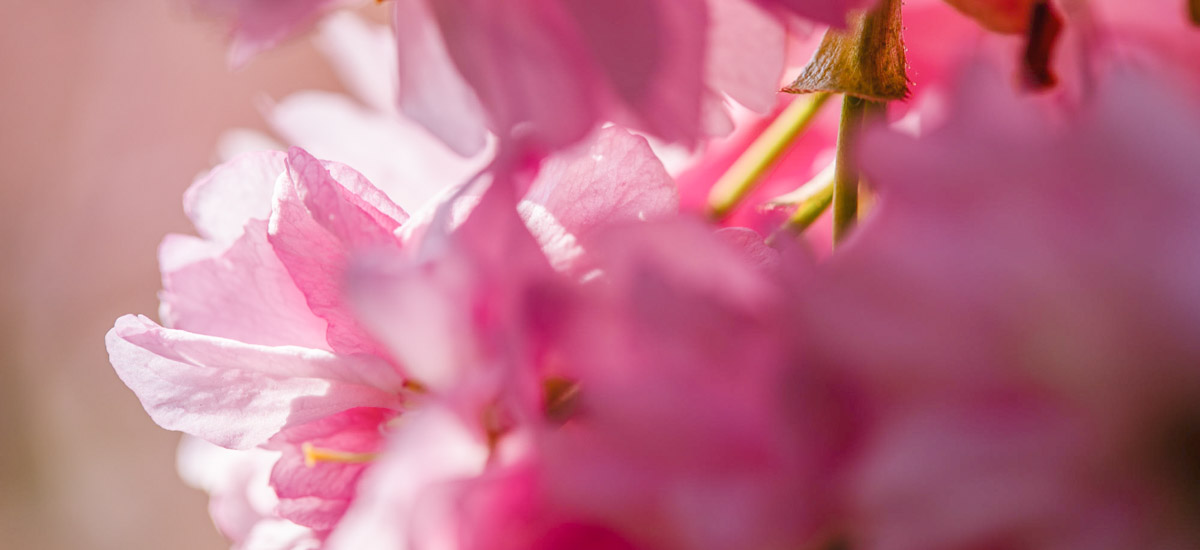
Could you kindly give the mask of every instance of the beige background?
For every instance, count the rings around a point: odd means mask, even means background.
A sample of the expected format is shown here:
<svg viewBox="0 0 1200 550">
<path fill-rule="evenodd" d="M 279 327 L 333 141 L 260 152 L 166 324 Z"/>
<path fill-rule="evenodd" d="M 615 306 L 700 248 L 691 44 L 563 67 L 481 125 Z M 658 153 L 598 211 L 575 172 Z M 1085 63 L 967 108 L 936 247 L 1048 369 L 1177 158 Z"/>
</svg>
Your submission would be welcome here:
<svg viewBox="0 0 1200 550">
<path fill-rule="evenodd" d="M 248 68 L 231 74 L 224 62 L 224 30 L 217 22 L 195 19 L 182 0 L 6 0 L 0 3 L 0 324 L 0 547 L 40 549 L 219 549 L 227 546 L 208 521 L 205 495 L 184 486 L 174 472 L 174 451 L 179 435 L 156 428 L 108 365 L 102 337 L 120 313 L 154 314 L 159 283 L 154 249 L 165 232 L 191 230 L 180 207 L 181 194 L 194 176 L 212 163 L 217 135 L 230 126 L 262 127 L 255 105 L 263 94 L 278 98 L 294 88 L 335 88 L 332 74 L 305 40 L 257 58 Z"/>
</svg>

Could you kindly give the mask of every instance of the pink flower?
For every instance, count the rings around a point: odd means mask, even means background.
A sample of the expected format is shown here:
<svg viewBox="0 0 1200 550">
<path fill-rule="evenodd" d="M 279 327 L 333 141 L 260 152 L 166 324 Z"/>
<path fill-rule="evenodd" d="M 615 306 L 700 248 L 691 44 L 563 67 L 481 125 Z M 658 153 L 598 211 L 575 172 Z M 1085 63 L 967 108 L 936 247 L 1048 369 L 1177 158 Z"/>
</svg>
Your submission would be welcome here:
<svg viewBox="0 0 1200 550">
<path fill-rule="evenodd" d="M 298 148 L 287 153 L 248 154 L 214 170 L 190 189 L 184 203 L 203 238 L 170 236 L 160 250 L 164 274 L 161 317 L 169 328 L 160 327 L 144 317 L 123 316 L 106 338 L 113 366 L 158 423 L 233 449 L 268 448 L 284 452 L 272 471 L 272 485 L 281 499 L 276 514 L 321 533 L 329 530 L 350 499 L 362 464 L 325 463 L 311 469 L 296 468 L 303 461 L 300 446 L 331 443 L 348 452 L 373 453 L 382 437 L 379 428 L 404 407 L 404 376 L 349 314 L 341 298 L 340 281 L 351 251 L 363 248 L 398 248 L 401 242 L 392 234 L 407 215 L 354 171 L 337 164 L 320 162 Z"/>
<path fill-rule="evenodd" d="M 520 335 L 504 315 L 504 301 L 521 298 L 519 290 L 559 276 L 551 267 L 582 273 L 593 231 L 605 224 L 659 217 L 676 211 L 674 185 L 643 139 L 614 128 L 601 131 L 593 141 L 549 159 L 522 203 L 475 199 L 463 191 L 451 194 L 455 201 L 431 204 L 424 216 L 413 219 L 356 172 L 340 164 L 318 161 L 304 151 L 247 154 L 217 168 L 190 189 L 184 203 L 202 237 L 169 236 L 161 249 L 164 278 L 161 316 L 167 329 L 143 317 L 123 316 L 106 338 L 114 366 L 158 424 L 234 449 L 266 448 L 281 453 L 271 472 L 270 485 L 277 495 L 274 516 L 229 531 L 243 534 L 261 522 L 280 519 L 309 528 L 318 539 L 331 531 L 355 496 L 357 480 L 383 446 L 384 436 L 399 413 L 412 407 L 414 392 L 444 394 L 459 372 L 482 372 L 495 362 L 487 352 Z M 441 267 L 388 281 L 387 290 L 365 300 L 365 318 L 350 308 L 344 283 L 358 256 L 392 262 L 437 257 Z M 378 340 L 359 325 L 375 311 L 387 312 L 385 339 Z M 521 246 L 507 251 L 488 220 L 508 220 L 505 228 Z M 398 304 L 385 292 L 394 284 L 397 291 L 422 299 L 420 304 Z M 481 308 L 493 310 L 492 324 L 478 325 Z M 414 345 L 397 344 L 397 328 L 414 341 Z M 455 212 L 469 212 L 466 222 L 445 217 Z M 535 270 L 513 270 L 525 257 Z"/>
<path fill-rule="evenodd" d="M 1125 69 L 1105 77 L 1081 112 L 1055 123 L 1034 100 L 1014 98 L 994 77 L 976 70 L 961 91 L 947 126 L 920 138 L 879 130 L 868 137 L 859 157 L 881 194 L 878 210 L 831 260 L 806 281 L 804 342 L 808 360 L 856 374 L 877 405 L 879 418 L 856 475 L 854 533 L 863 547 L 941 549 L 991 547 L 1087 548 L 1188 547 L 1195 544 L 1193 500 L 1195 403 L 1200 391 L 1200 351 L 1196 331 L 1200 317 L 1200 246 L 1198 165 L 1200 106 L 1171 94 L 1154 77 Z"/>
</svg>

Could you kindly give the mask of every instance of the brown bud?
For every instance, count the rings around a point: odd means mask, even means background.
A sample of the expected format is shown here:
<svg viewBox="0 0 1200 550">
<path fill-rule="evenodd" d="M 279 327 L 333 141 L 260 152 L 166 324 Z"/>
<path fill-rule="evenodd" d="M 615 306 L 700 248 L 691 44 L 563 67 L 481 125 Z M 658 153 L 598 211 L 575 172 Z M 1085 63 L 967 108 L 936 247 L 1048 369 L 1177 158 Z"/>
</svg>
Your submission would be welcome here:
<svg viewBox="0 0 1200 550">
<path fill-rule="evenodd" d="M 842 93 L 870 100 L 893 100 L 906 98 L 909 92 L 901 19 L 901 0 L 882 0 L 877 7 L 865 13 L 855 14 L 847 30 L 829 29 L 820 46 L 799 77 L 782 91 L 793 93 L 828 92 Z"/>
</svg>

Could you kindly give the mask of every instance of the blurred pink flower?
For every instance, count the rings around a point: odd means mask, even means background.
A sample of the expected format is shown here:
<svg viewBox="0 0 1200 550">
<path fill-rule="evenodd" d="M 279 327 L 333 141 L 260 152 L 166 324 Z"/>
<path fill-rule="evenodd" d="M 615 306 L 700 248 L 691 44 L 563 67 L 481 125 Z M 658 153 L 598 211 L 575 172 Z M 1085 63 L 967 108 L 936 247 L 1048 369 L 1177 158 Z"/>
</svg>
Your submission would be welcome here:
<svg viewBox="0 0 1200 550">
<path fill-rule="evenodd" d="M 940 549 L 992 547 L 1085 548 L 1194 547 L 1194 449 L 1200 391 L 1200 260 L 1200 189 L 1197 185 L 1200 105 L 1176 95 L 1154 75 L 1125 69 L 1107 74 L 1077 114 L 1046 116 L 1046 104 L 1013 95 L 994 75 L 976 68 L 960 90 L 946 126 L 919 138 L 879 130 L 868 136 L 859 157 L 880 194 L 879 209 L 810 280 L 804 302 L 806 359 L 856 374 L 877 405 L 878 423 L 856 478 L 854 532 L 865 548 Z"/>
</svg>

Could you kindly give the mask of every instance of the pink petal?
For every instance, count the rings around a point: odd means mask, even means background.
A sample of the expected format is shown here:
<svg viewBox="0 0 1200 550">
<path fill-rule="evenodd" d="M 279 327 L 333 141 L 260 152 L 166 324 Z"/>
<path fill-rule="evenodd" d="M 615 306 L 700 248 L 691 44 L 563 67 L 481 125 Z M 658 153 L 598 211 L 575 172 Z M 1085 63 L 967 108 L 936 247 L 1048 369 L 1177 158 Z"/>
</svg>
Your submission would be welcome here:
<svg viewBox="0 0 1200 550">
<path fill-rule="evenodd" d="M 284 453 L 271 472 L 271 483 L 280 499 L 278 512 L 281 517 L 311 528 L 318 533 L 327 533 L 336 525 L 356 495 L 358 479 L 370 464 L 364 463 L 319 462 L 307 465 L 302 446 L 308 444 L 316 448 L 339 452 L 373 454 L 382 450 L 384 439 L 384 424 L 397 415 L 391 409 L 355 408 L 305 424 L 286 429 L 270 443 L 282 448 Z"/>
<path fill-rule="evenodd" d="M 459 72 L 475 91 L 489 119 L 490 125 L 503 143 L 521 143 L 516 148 L 542 153 L 576 141 L 586 135 L 599 115 L 598 91 L 603 83 L 571 22 L 557 2 L 525 1 L 517 5 L 486 0 L 443 0 L 432 3 L 432 10 L 444 34 L 446 47 Z"/>
<path fill-rule="evenodd" d="M 750 0 L 707 0 L 711 28 L 707 48 L 705 79 L 710 89 L 727 94 L 741 105 L 761 114 L 766 114 L 774 107 L 785 62 L 787 32 L 781 21 Z"/>
<path fill-rule="evenodd" d="M 522 332 L 528 292 L 555 276 L 538 245 L 518 216 L 513 204 L 510 187 L 502 182 L 491 185 L 465 220 L 455 228 L 449 225 L 453 202 L 443 205 L 420 243 L 415 258 L 381 255 L 365 258 L 352 275 L 351 290 L 357 310 L 374 335 L 383 341 L 415 379 L 436 391 L 449 391 L 459 384 L 491 386 L 499 382 L 500 366 L 511 361 L 514 353 L 520 353 L 526 339 Z"/>
<path fill-rule="evenodd" d="M 473 156 L 483 150 L 487 133 L 485 113 L 476 93 L 467 83 L 452 60 L 427 0 L 394 0 L 394 26 L 399 54 L 400 108 L 406 115 L 423 125 L 461 156 Z"/>
<path fill-rule="evenodd" d="M 716 231 L 716 236 L 733 247 L 737 251 L 743 254 L 744 258 L 752 265 L 755 265 L 766 271 L 779 267 L 781 260 L 781 255 L 779 251 L 768 246 L 762 236 L 752 230 L 744 228 L 724 228 Z"/>
<path fill-rule="evenodd" d="M 590 141 L 551 157 L 543 166 L 523 201 L 540 204 L 566 231 L 580 241 L 587 241 L 593 232 L 607 224 L 617 224 L 661 218 L 675 214 L 678 209 L 678 195 L 673 180 L 643 138 L 616 127 L 608 127 L 598 131 Z"/>
<path fill-rule="evenodd" d="M 367 406 L 394 408 L 398 406 L 397 392 L 402 382 L 385 362 L 362 357 L 343 357 L 320 351 L 293 347 L 264 347 L 161 328 L 145 317 L 123 316 L 106 336 L 110 359 L 121 380 L 132 389 L 155 422 L 166 429 L 183 431 L 224 447 L 245 449 L 261 444 L 288 425 L 306 423 L 352 407 Z"/>
<path fill-rule="evenodd" d="M 1079 460 L 1080 427 L 1068 423 L 1062 414 L 1031 396 L 1007 403 L 988 396 L 973 395 L 962 402 L 931 403 L 915 411 L 891 415 L 868 452 L 851 492 L 862 516 L 866 539 L 874 542 L 873 547 L 900 550 L 932 548 L 975 548 L 997 540 L 1021 540 L 1034 547 L 1060 547 L 1047 542 L 1065 534 L 1062 528 L 1087 507 L 1088 494 L 1071 485 L 1080 481 L 1072 462 Z"/>
<path fill-rule="evenodd" d="M 279 453 L 262 449 L 236 450 L 227 449 L 188 435 L 184 435 L 177 452 L 177 467 L 180 476 L 188 485 L 205 491 L 210 494 L 209 512 L 220 532 L 236 544 L 242 542 L 259 522 L 271 519 L 278 500 L 274 491 L 268 483 L 270 470 L 279 457 Z"/>
<path fill-rule="evenodd" d="M 669 141 L 693 142 L 701 129 L 699 124 L 700 100 L 703 89 L 703 55 L 708 25 L 707 10 L 703 0 L 611 0 L 607 2 L 572 0 L 562 4 L 573 20 L 588 52 L 619 101 L 634 113 L 634 125 Z"/>
<path fill-rule="evenodd" d="M 349 257 L 355 250 L 399 248 L 399 242 L 393 233 L 407 215 L 360 175 L 347 167 L 333 163 L 323 164 L 301 149 L 291 148 L 288 161 L 290 177 L 281 180 L 277 189 L 268 238 L 277 255 L 305 297 L 312 312 L 328 322 L 327 341 L 336 352 L 380 354 L 374 342 L 363 333 L 354 316 L 343 302 L 343 278 Z"/>
<path fill-rule="evenodd" d="M 344 95 L 325 92 L 310 91 L 292 94 L 272 107 L 267 117 L 273 129 L 293 144 L 302 147 L 318 158 L 334 159 L 354 167 L 398 204 L 414 210 L 422 206 L 440 191 L 466 181 L 483 167 L 484 158 L 468 160 L 451 151 L 442 143 L 434 139 L 425 129 L 394 113 L 371 111 Z"/>
<path fill-rule="evenodd" d="M 353 96 L 363 102 L 371 110 L 381 114 L 395 114 L 397 110 L 398 88 L 398 66 L 395 34 L 387 26 L 368 22 L 362 17 L 350 11 L 334 12 L 322 22 L 319 34 L 314 41 Z"/>
<path fill-rule="evenodd" d="M 160 316 L 166 326 L 199 334 L 233 339 L 244 343 L 275 346 L 293 345 L 326 350 L 326 322 L 311 312 L 305 300 L 267 239 L 267 222 L 254 219 L 246 225 L 247 232 L 225 249 L 207 257 L 197 257 L 188 250 L 211 248 L 209 244 L 192 237 L 176 235 L 168 236 L 160 247 L 164 289 L 160 295 Z"/>
<path fill-rule="evenodd" d="M 480 434 L 473 432 L 449 410 L 439 407 L 431 407 L 406 414 L 396 431 L 379 463 L 367 473 L 362 482 L 362 491 L 328 541 L 329 550 L 355 550 L 363 548 L 410 548 L 430 550 L 446 547 L 458 530 L 445 513 L 450 510 L 429 505 L 442 492 L 453 490 L 453 483 L 473 478 L 483 472 L 489 451 Z"/>
<path fill-rule="evenodd" d="M 230 243 L 242 235 L 244 225 L 251 219 L 267 220 L 271 211 L 271 197 L 276 181 L 285 171 L 285 154 L 272 151 L 242 154 L 214 168 L 207 174 L 197 179 L 184 195 L 184 209 L 201 236 L 220 243 Z"/>
</svg>

